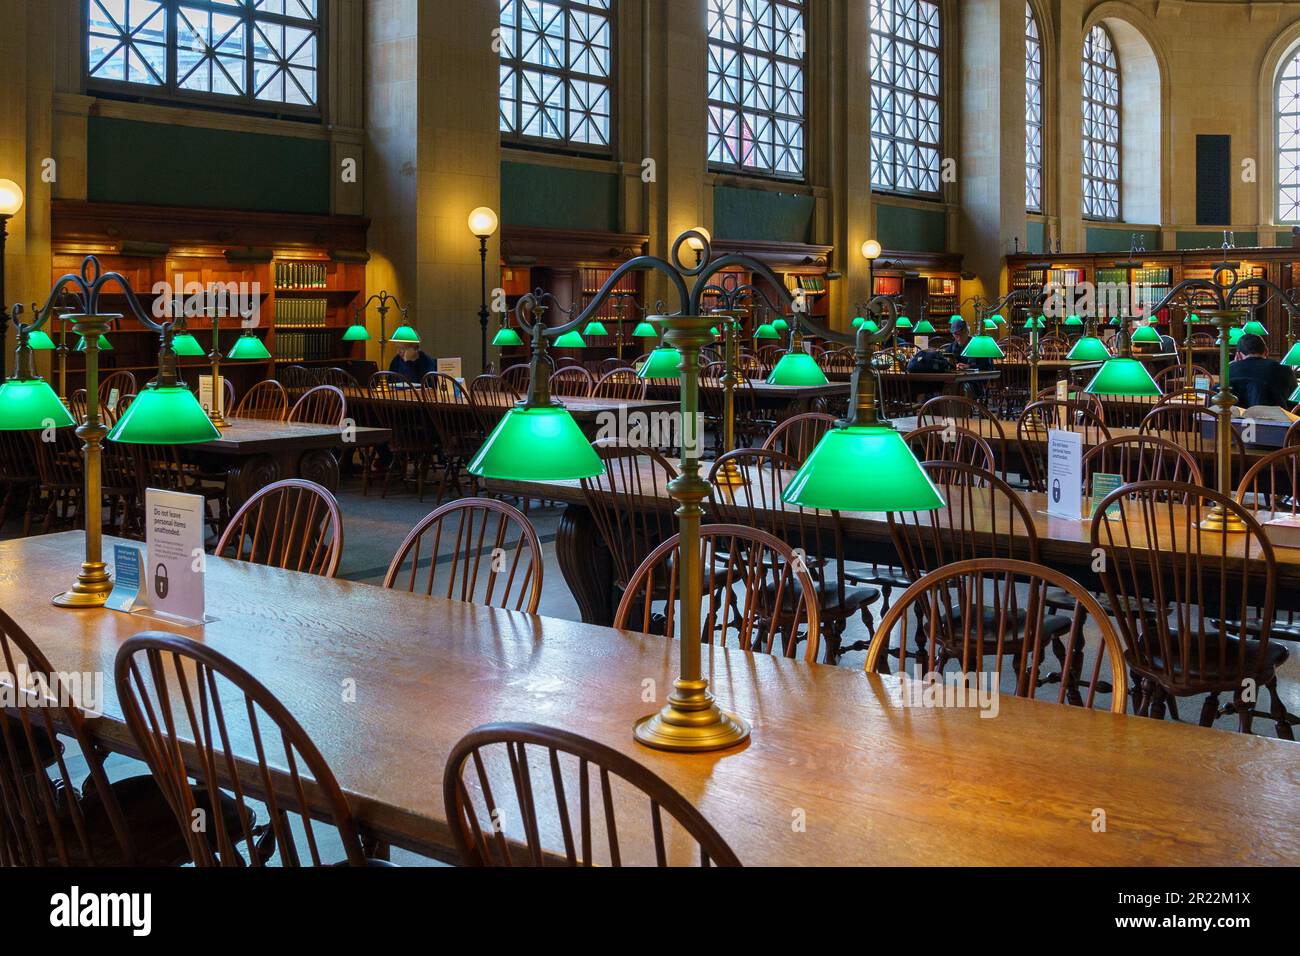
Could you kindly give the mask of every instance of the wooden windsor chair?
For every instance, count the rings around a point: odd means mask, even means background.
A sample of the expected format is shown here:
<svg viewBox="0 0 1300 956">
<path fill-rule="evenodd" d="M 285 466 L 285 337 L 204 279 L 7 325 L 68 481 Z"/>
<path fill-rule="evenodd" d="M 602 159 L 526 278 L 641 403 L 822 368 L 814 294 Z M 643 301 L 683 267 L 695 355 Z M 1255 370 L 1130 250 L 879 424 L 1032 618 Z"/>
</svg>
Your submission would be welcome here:
<svg viewBox="0 0 1300 956">
<path fill-rule="evenodd" d="M 823 436 L 835 426 L 836 420 L 834 416 L 823 412 L 806 412 L 789 417 L 778 424 L 767 437 L 762 448 L 779 451 L 787 455 L 800 465 L 806 460 Z"/>
<path fill-rule="evenodd" d="M 342 427 L 347 419 L 347 402 L 344 393 L 336 385 L 315 385 L 305 392 L 291 408 L 287 417 L 288 422 L 304 423 Z"/>
<path fill-rule="evenodd" d="M 231 417 L 237 418 L 270 421 L 284 421 L 288 414 L 288 397 L 284 387 L 277 380 L 264 380 L 255 384 L 248 390 L 235 407 Z"/>
<path fill-rule="evenodd" d="M 1047 466 L 1047 437 L 1050 430 L 1068 430 L 1080 433 L 1085 450 L 1112 437 L 1101 417 L 1085 403 L 1050 399 L 1035 401 L 1029 405 L 1018 420 L 1016 437 L 1021 459 L 1027 473 L 1024 477 L 1031 491 L 1046 492 Z"/>
<path fill-rule="evenodd" d="M 226 526 L 216 547 L 215 555 L 267 566 L 330 577 L 337 572 L 343 546 L 343 520 L 337 500 L 327 489 L 315 483 L 300 479 L 286 479 L 261 488 L 239 508 Z"/>
<path fill-rule="evenodd" d="M 626 367 L 619 367 L 606 372 L 594 383 L 590 397 L 623 401 L 638 401 L 646 398 L 647 382 L 639 378 L 633 369 Z"/>
<path fill-rule="evenodd" d="M 381 498 L 386 498 L 392 477 L 396 474 L 401 484 L 412 481 L 419 501 L 423 501 L 426 483 L 434 463 L 435 439 L 433 420 L 427 407 L 424 388 L 410 387 L 399 374 L 391 372 L 375 372 L 368 382 L 370 406 L 380 426 L 390 431 L 388 455 L 380 457 L 383 476 Z M 367 494 L 373 469 L 366 468 L 363 480 L 363 495 Z"/>
<path fill-rule="evenodd" d="M 590 396 L 594 383 L 592 376 L 585 368 L 576 365 L 559 369 L 550 376 L 549 387 L 553 395 L 564 397 L 580 397 L 584 398 Z"/>
</svg>

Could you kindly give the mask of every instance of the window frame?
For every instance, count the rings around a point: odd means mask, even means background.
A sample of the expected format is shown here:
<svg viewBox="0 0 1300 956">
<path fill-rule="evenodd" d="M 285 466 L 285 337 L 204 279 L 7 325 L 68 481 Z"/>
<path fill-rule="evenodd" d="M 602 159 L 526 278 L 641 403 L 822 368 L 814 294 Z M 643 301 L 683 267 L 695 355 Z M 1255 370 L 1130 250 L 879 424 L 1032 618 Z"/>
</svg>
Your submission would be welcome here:
<svg viewBox="0 0 1300 956">
<path fill-rule="evenodd" d="M 916 0 L 934 7 L 937 19 L 938 47 L 931 47 L 900 38 L 896 32 L 885 33 L 872 27 L 872 0 L 867 0 L 867 76 L 868 98 L 874 115 L 872 68 L 873 39 L 878 36 L 889 38 L 892 45 L 900 43 L 933 52 L 936 60 L 935 86 L 937 93 L 933 95 L 884 83 L 891 96 L 900 93 L 907 96 L 935 102 L 938 116 L 938 135 L 934 143 L 891 136 L 884 137 L 894 144 L 904 144 L 915 150 L 934 149 L 937 154 L 936 186 L 934 190 L 910 189 L 897 185 L 897 177 L 888 185 L 876 183 L 874 156 L 869 156 L 869 180 L 871 191 L 875 193 L 943 202 L 945 198 L 943 167 L 946 149 L 945 144 L 948 128 L 948 112 L 946 100 L 947 64 L 945 60 L 948 29 L 945 4 L 940 0 Z M 868 130 L 869 140 L 874 140 L 876 136 L 869 123 Z"/>
<path fill-rule="evenodd" d="M 589 82 L 597 81 L 596 75 L 575 73 L 566 67 L 559 69 L 532 64 L 525 64 L 519 59 L 508 60 L 497 54 L 497 125 L 501 142 L 504 147 L 604 159 L 614 158 L 619 135 L 618 115 L 619 39 L 618 31 L 617 0 L 611 0 L 608 9 L 595 8 L 588 0 L 546 0 L 564 8 L 566 12 L 575 6 L 604 16 L 608 19 L 609 41 L 609 69 L 605 80 L 609 105 L 608 142 L 604 145 L 572 141 L 566 137 L 562 139 L 532 136 L 500 129 L 501 98 L 500 69 L 509 62 L 517 72 L 522 66 L 560 77 L 565 94 L 564 112 L 566 119 L 569 111 L 570 77 Z M 522 99 L 516 97 L 514 124 L 519 129 Z M 500 17 L 500 4 L 498 0 L 497 28 L 504 31 Z M 517 29 L 514 43 L 517 52 L 519 33 Z"/>
<path fill-rule="evenodd" d="M 91 76 L 90 25 L 90 0 L 80 0 L 80 54 L 82 87 L 86 94 L 154 103 L 166 106 L 209 108 L 226 112 L 324 122 L 328 107 L 330 34 L 329 27 L 330 0 L 317 0 L 317 14 L 314 28 L 316 36 L 316 102 L 309 106 L 255 98 L 253 91 L 256 61 L 252 49 L 252 24 L 258 21 L 297 26 L 303 23 L 301 19 L 254 9 L 241 2 L 241 9 L 214 6 L 214 0 L 155 0 L 163 5 L 167 31 L 165 83 L 161 85 L 136 83 Z M 247 93 L 226 94 L 184 89 L 178 85 L 177 50 L 178 11 L 181 5 L 230 14 L 238 12 L 248 25 L 244 77 Z"/>
<path fill-rule="evenodd" d="M 1300 130 L 1300 105 L 1294 113 L 1284 113 L 1281 107 L 1281 88 L 1289 68 L 1294 65 L 1296 69 L 1295 82 L 1300 88 L 1300 44 L 1296 44 L 1283 56 L 1275 78 L 1272 101 L 1273 119 L 1275 129 L 1272 146 L 1274 157 L 1275 188 L 1272 203 L 1273 222 L 1280 225 L 1291 225 L 1300 224 L 1300 180 L 1293 186 L 1284 186 L 1282 179 L 1282 162 L 1284 153 L 1294 155 L 1300 167 L 1300 142 L 1291 150 L 1282 149 L 1282 120 L 1284 115 L 1293 116 L 1296 121 L 1296 128 Z M 1281 218 L 1283 190 L 1287 188 L 1296 190 L 1298 211 L 1295 219 Z M 1300 141 L 1300 131 L 1296 139 Z"/>
<path fill-rule="evenodd" d="M 1086 116 L 1088 103 L 1115 111 L 1115 126 L 1116 176 L 1114 180 L 1092 176 L 1081 170 L 1081 215 L 1084 220 L 1098 222 L 1123 222 L 1123 164 L 1123 79 L 1121 62 L 1114 38 L 1104 24 L 1099 22 L 1095 24 L 1085 33 L 1083 47 L 1084 52 L 1080 62 L 1081 74 L 1085 74 L 1088 66 L 1099 66 L 1108 72 L 1113 70 L 1108 65 L 1088 59 L 1089 37 L 1094 31 L 1099 31 L 1105 37 L 1114 62 L 1113 72 L 1115 76 L 1116 102 L 1113 107 L 1091 96 L 1086 75 L 1081 76 L 1082 104 Z M 1115 186 L 1115 216 L 1097 214 L 1088 210 L 1088 184 L 1089 180 Z M 1093 142 L 1104 142 L 1089 137 L 1085 129 L 1081 137 L 1083 150 L 1082 161 L 1085 168 L 1089 156 L 1088 143 Z"/>
<path fill-rule="evenodd" d="M 1042 25 L 1030 0 L 1025 0 L 1026 22 L 1026 59 L 1025 66 L 1026 92 L 1025 115 L 1026 145 L 1026 213 L 1038 215 L 1045 215 L 1046 125 L 1046 53 Z M 1030 130 L 1036 131 L 1038 158 L 1036 165 L 1029 160 Z M 1037 171 L 1037 204 L 1031 203 L 1029 180 L 1031 170 Z M 1030 91 L 1031 87 L 1037 90 L 1037 121 L 1030 120 Z M 1030 53 L 1031 45 L 1036 49 L 1037 80 L 1031 80 L 1030 73 L 1031 57 Z"/>
<path fill-rule="evenodd" d="M 775 52 L 763 54 L 740 45 L 713 39 L 709 34 L 708 25 L 712 0 L 705 0 L 705 37 L 706 119 L 705 154 L 707 171 L 718 174 L 791 183 L 807 184 L 808 180 L 809 150 L 809 99 L 807 66 L 809 42 L 809 0 L 767 0 L 775 7 L 797 8 L 803 30 L 804 45 L 802 58 L 796 60 L 779 56 Z M 757 53 L 773 64 L 797 64 L 801 80 L 799 97 L 801 113 L 797 118 L 801 135 L 800 168 L 797 173 L 784 172 L 771 167 L 746 166 L 741 163 L 731 163 L 709 159 L 714 133 L 710 130 L 712 110 L 717 107 L 733 111 L 742 116 L 747 112 L 756 112 L 773 122 L 791 120 L 796 118 L 773 110 L 751 110 L 744 106 L 744 87 L 742 83 L 739 102 L 725 102 L 709 96 L 713 73 L 709 68 L 711 49 L 715 45 L 734 52 L 738 56 Z"/>
</svg>

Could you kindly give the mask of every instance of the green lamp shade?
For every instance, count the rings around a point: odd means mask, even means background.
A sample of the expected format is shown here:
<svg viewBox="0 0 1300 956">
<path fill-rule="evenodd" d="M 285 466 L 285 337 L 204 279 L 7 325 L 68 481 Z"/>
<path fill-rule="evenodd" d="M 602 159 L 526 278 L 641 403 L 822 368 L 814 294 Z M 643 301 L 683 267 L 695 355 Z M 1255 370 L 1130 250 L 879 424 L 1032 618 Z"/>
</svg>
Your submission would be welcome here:
<svg viewBox="0 0 1300 956">
<path fill-rule="evenodd" d="M 1120 316 L 1116 316 L 1111 318 L 1109 325 L 1112 326 L 1118 327 L 1122 325 L 1122 320 Z"/>
<path fill-rule="evenodd" d="M 370 335 L 365 325 L 361 324 L 350 325 L 343 335 L 343 341 L 370 341 Z"/>
<path fill-rule="evenodd" d="M 784 318 L 776 318 L 771 324 L 774 329 L 779 333 L 783 333 L 789 330 L 789 325 Z"/>
<path fill-rule="evenodd" d="M 1064 325 L 1067 327 L 1080 327 L 1084 324 L 1081 318 L 1077 315 L 1071 315 L 1066 318 Z"/>
<path fill-rule="evenodd" d="M 1282 360 L 1282 364 L 1293 367 L 1300 366 L 1300 341 L 1297 341 L 1291 348 Z"/>
<path fill-rule="evenodd" d="M 1160 389 L 1142 362 L 1129 357 L 1119 357 L 1110 359 L 1103 364 L 1086 389 L 1088 394 L 1127 396 L 1158 396 L 1162 394 Z"/>
<path fill-rule="evenodd" d="M 771 385 L 786 385 L 811 386 L 828 384 L 828 379 L 813 357 L 805 352 L 788 352 L 778 361 L 766 381 Z"/>
<path fill-rule="evenodd" d="M 1289 396 L 1288 401 L 1293 402 L 1300 402 L 1300 386 L 1297 386 L 1296 390 Z"/>
<path fill-rule="evenodd" d="M 787 485 L 782 497 L 786 503 L 807 508 L 870 512 L 930 510 L 946 506 L 943 499 L 899 433 L 887 425 L 833 427 L 820 441 L 804 464 Z"/>
<path fill-rule="evenodd" d="M 1245 328 L 1233 328 L 1229 330 L 1228 339 L 1229 346 L 1234 346 L 1238 344 L 1241 338 L 1245 333 Z"/>
<path fill-rule="evenodd" d="M 1001 326 L 1006 324 L 1006 320 L 1004 318 L 1001 314 L 995 314 L 990 318 L 996 325 Z"/>
<path fill-rule="evenodd" d="M 11 379 L 0 385 L 0 430 L 33 430 L 46 428 L 52 422 L 55 427 L 72 426 L 75 422 L 52 388 L 41 378 L 23 380 Z"/>
<path fill-rule="evenodd" d="M 675 379 L 680 378 L 680 371 L 681 355 L 678 349 L 666 346 L 660 346 L 649 353 L 638 374 L 640 378 L 649 379 Z"/>
<path fill-rule="evenodd" d="M 1191 313 L 1186 316 L 1185 322 L 1189 323 L 1198 323 L 1201 321 L 1196 313 Z"/>
<path fill-rule="evenodd" d="M 1077 341 L 1066 357 L 1068 361 L 1102 361 L 1112 358 L 1111 354 L 1104 343 L 1098 338 L 1094 336 L 1084 336 Z"/>
<path fill-rule="evenodd" d="M 206 354 L 203 348 L 193 334 L 186 332 L 174 335 L 172 342 L 172 347 L 175 355 L 185 357 L 201 357 Z"/>
<path fill-rule="evenodd" d="M 102 334 L 98 336 L 98 349 L 101 351 L 111 351 L 113 348 L 107 337 Z M 79 337 L 78 344 L 76 348 L 77 352 L 85 352 L 85 337 Z"/>
<path fill-rule="evenodd" d="M 867 321 L 863 316 L 859 316 L 854 318 L 851 325 L 854 329 L 860 329 Z"/>
<path fill-rule="evenodd" d="M 1041 330 L 1046 328 L 1046 321 L 1045 317 L 1041 315 L 1035 318 L 1031 317 L 1025 321 L 1024 328 L 1031 330 L 1036 329 Z"/>
<path fill-rule="evenodd" d="M 657 338 L 659 333 L 655 329 L 651 323 L 643 321 L 637 325 L 632 333 L 633 337 L 642 338 Z"/>
<path fill-rule="evenodd" d="M 261 339 L 247 332 L 240 336 L 226 357 L 231 360 L 263 360 L 271 358 L 271 354 Z"/>
<path fill-rule="evenodd" d="M 590 336 L 606 336 L 609 334 L 603 323 L 597 320 L 594 320 L 589 322 L 582 332 L 583 335 Z"/>
<path fill-rule="evenodd" d="M 913 324 L 908 316 L 899 316 L 896 321 L 895 328 L 899 330 L 909 330 L 913 328 Z"/>
<path fill-rule="evenodd" d="M 991 318 L 986 318 L 982 324 L 983 329 L 987 331 L 996 331 L 999 325 Z"/>
<path fill-rule="evenodd" d="M 523 344 L 522 340 L 517 331 L 509 327 L 503 326 L 498 330 L 491 343 L 495 347 L 519 346 Z"/>
<path fill-rule="evenodd" d="M 1243 330 L 1243 334 L 1252 334 L 1264 337 L 1268 335 L 1267 329 L 1257 320 L 1251 320 L 1244 325 Z"/>
<path fill-rule="evenodd" d="M 1158 344 L 1160 341 L 1160 336 L 1158 331 L 1155 327 L 1148 325 L 1144 325 L 1135 330 L 1131 339 L 1135 343 Z"/>
<path fill-rule="evenodd" d="M 764 323 L 757 328 L 754 334 L 754 339 L 763 339 L 767 340 L 780 338 L 779 333 L 775 327 L 769 323 Z"/>
<path fill-rule="evenodd" d="M 575 329 L 561 336 L 555 340 L 554 346 L 558 348 L 585 348 L 586 344 L 579 332 Z"/>
<path fill-rule="evenodd" d="M 879 331 L 879 326 L 873 319 L 865 319 L 862 326 L 864 328 L 870 333 L 875 333 Z"/>
<path fill-rule="evenodd" d="M 599 457 L 567 409 L 559 406 L 513 408 L 503 418 L 468 465 L 468 471 L 478 477 L 513 480 L 556 480 L 589 478 L 604 474 L 605 468 Z"/>
<path fill-rule="evenodd" d="M 39 351 L 52 350 L 56 347 L 50 336 L 45 331 L 37 329 L 29 332 L 27 342 L 28 347 L 34 351 Z"/>
<path fill-rule="evenodd" d="M 395 330 L 391 338 L 391 342 L 419 344 L 421 340 L 418 334 L 413 328 L 408 325 L 402 325 Z"/>
<path fill-rule="evenodd" d="M 968 358 L 1003 358 L 1005 353 L 998 343 L 990 336 L 981 334 L 972 337 L 963 351 L 962 356 Z"/>
<path fill-rule="evenodd" d="M 916 325 L 914 331 L 918 335 L 927 335 L 934 334 L 936 331 L 928 319 L 921 319 Z"/>
<path fill-rule="evenodd" d="M 199 443 L 220 438 L 220 433 L 210 420 L 195 396 L 184 385 L 159 386 L 151 382 L 132 402 L 127 410 L 107 436 L 109 440 L 121 443 L 158 445 Z"/>
<path fill-rule="evenodd" d="M 718 327 L 714 326 L 710 328 L 710 334 L 716 338 L 720 336 L 720 331 Z"/>
</svg>

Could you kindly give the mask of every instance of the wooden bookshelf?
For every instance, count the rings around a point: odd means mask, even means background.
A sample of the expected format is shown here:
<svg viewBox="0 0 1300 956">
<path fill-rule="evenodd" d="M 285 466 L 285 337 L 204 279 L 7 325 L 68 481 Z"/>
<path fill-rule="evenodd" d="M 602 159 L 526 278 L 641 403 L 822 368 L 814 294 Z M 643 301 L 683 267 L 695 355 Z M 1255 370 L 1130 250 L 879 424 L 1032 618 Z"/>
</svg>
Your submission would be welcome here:
<svg viewBox="0 0 1300 956">
<path fill-rule="evenodd" d="M 901 296 L 905 312 L 914 324 L 927 318 L 937 329 L 947 329 L 949 316 L 959 312 L 962 298 L 961 256 L 954 254 L 938 254 L 916 253 L 885 250 L 875 264 L 873 294 Z"/>
<path fill-rule="evenodd" d="M 1224 250 L 1213 248 L 1138 253 L 1131 262 L 1128 253 L 1024 254 L 1006 257 L 1011 288 L 1021 288 L 1065 270 L 1077 270 L 1079 281 L 1093 283 L 1123 281 L 1133 286 L 1150 284 L 1151 288 L 1133 294 L 1132 302 L 1152 304 L 1167 293 L 1169 288 L 1187 279 L 1212 277 L 1215 266 L 1225 260 Z M 1287 291 L 1300 282 L 1300 249 L 1290 247 L 1254 247 L 1230 249 L 1226 256 L 1227 261 L 1239 264 L 1237 279 L 1255 276 L 1267 279 Z M 1270 352 L 1279 355 L 1288 341 L 1290 332 L 1280 303 L 1270 302 L 1258 309 L 1256 317 L 1268 328 Z M 1176 307 L 1160 311 L 1155 323 L 1181 345 L 1187 334 L 1187 309 Z M 1244 307 L 1258 306 L 1265 297 L 1256 289 L 1239 294 L 1237 302 Z M 1214 332 L 1208 321 L 1195 326 L 1195 331 Z"/>
<path fill-rule="evenodd" d="M 240 394 L 255 382 L 274 374 L 277 367 L 289 364 L 346 364 L 363 357 L 364 344 L 341 340 L 357 306 L 365 299 L 366 219 L 358 217 L 327 217 L 62 201 L 53 202 L 52 282 L 68 272 L 79 272 L 85 255 L 97 255 L 104 270 L 122 274 L 143 306 L 158 318 L 168 315 L 165 288 L 178 289 L 183 296 L 215 284 L 245 292 L 244 305 L 255 309 L 253 333 L 263 340 L 275 358 L 259 362 L 222 362 L 222 369 Z M 114 349 L 101 355 L 102 368 L 132 370 L 140 387 L 156 374 L 159 337 L 127 316 L 108 335 Z M 235 308 L 219 309 L 218 347 L 227 353 L 245 327 Z M 190 316 L 185 323 L 206 350 L 212 348 L 212 324 L 209 318 Z M 84 385 L 84 358 L 73 351 L 68 356 L 68 389 Z M 180 358 L 181 373 L 191 383 L 209 367 L 206 358 Z M 127 314 L 124 294 L 107 290 L 101 300 L 105 307 Z M 68 347 L 75 347 L 76 337 L 68 331 Z"/>
</svg>

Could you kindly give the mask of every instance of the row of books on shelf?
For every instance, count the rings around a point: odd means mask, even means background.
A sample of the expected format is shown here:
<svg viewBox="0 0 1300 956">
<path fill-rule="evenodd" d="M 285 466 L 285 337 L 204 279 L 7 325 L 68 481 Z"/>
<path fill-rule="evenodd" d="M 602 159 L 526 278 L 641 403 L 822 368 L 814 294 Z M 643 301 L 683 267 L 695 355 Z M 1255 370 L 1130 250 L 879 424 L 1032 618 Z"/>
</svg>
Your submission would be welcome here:
<svg viewBox="0 0 1300 956">
<path fill-rule="evenodd" d="M 339 332 L 335 329 L 302 331 L 281 331 L 277 329 L 275 340 L 275 359 L 282 362 L 325 360 L 334 357 L 335 348 L 339 340 Z"/>
<path fill-rule="evenodd" d="M 792 292 L 798 291 L 818 293 L 827 291 L 825 276 L 806 274 L 786 274 L 785 279 L 786 288 Z"/>
<path fill-rule="evenodd" d="M 305 299 L 285 299 L 277 301 L 275 311 L 277 328 L 290 327 L 294 328 L 311 327 L 324 327 L 329 321 L 329 304 L 327 299 L 303 298 Z"/>
<path fill-rule="evenodd" d="M 274 288 L 279 289 L 312 288 L 327 288 L 327 264 L 322 262 L 304 261 L 275 262 L 274 271 Z"/>
</svg>

